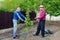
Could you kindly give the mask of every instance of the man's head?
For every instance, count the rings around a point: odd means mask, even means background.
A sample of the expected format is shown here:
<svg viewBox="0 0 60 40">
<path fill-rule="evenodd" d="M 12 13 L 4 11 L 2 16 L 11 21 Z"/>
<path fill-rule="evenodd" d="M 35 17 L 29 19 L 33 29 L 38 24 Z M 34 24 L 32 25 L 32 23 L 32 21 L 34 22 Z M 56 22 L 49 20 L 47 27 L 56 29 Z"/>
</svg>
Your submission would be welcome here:
<svg viewBox="0 0 60 40">
<path fill-rule="evenodd" d="M 19 8 L 21 7 L 17 7 L 16 11 L 20 12 L 21 9 Z"/>
</svg>

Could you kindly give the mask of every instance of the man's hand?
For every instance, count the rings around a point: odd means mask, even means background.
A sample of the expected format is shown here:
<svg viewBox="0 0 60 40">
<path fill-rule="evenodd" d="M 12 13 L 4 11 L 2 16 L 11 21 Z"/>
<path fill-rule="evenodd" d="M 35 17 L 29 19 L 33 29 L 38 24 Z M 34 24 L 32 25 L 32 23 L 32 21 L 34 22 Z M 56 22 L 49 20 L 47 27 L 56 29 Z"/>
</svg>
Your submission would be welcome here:
<svg viewBox="0 0 60 40">
<path fill-rule="evenodd" d="M 28 21 L 27 20 L 26 17 L 24 22 Z"/>
<path fill-rule="evenodd" d="M 26 22 L 26 21 L 27 20 L 23 21 Z"/>
</svg>

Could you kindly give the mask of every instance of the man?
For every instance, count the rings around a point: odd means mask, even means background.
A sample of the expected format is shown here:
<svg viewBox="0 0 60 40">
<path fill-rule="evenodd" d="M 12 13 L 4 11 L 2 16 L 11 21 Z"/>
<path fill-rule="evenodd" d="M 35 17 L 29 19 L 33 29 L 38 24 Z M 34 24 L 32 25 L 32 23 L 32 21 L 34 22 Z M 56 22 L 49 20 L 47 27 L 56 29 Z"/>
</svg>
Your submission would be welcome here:
<svg viewBox="0 0 60 40">
<path fill-rule="evenodd" d="M 38 36 L 41 30 L 41 34 L 43 38 L 45 35 L 44 31 L 45 29 L 45 24 L 46 16 L 46 12 L 43 5 L 40 5 L 40 14 L 38 18 L 37 16 L 36 20 L 39 22 L 36 33 L 35 32 L 34 36 Z"/>
<path fill-rule="evenodd" d="M 16 31 L 17 31 L 17 22 L 20 19 L 21 21 L 25 21 L 24 19 L 25 19 L 25 16 L 20 12 L 20 8 L 18 7 L 14 13 L 14 16 L 13 16 L 13 27 L 14 27 L 14 30 L 13 30 L 13 38 L 16 38 Z M 23 19 L 24 18 L 24 19 Z"/>
</svg>

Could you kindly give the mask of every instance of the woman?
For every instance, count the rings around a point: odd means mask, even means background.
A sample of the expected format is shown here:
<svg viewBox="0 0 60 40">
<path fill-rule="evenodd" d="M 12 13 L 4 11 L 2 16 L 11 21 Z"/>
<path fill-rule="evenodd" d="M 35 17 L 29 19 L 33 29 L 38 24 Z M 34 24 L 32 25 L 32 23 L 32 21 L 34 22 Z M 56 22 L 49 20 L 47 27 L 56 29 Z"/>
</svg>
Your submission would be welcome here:
<svg viewBox="0 0 60 40">
<path fill-rule="evenodd" d="M 38 18 L 37 16 L 36 20 L 39 22 L 36 33 L 35 32 L 34 36 L 38 36 L 41 30 L 41 34 L 43 38 L 45 35 L 44 31 L 45 29 L 45 24 L 46 16 L 46 12 L 43 5 L 40 5 L 40 14 Z"/>
</svg>

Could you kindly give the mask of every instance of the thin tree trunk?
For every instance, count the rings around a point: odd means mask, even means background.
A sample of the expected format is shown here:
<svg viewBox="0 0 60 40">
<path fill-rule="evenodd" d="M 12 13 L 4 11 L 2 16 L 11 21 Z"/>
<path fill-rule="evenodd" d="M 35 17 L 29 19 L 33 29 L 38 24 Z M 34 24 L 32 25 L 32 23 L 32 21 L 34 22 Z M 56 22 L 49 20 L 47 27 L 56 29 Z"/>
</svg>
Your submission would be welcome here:
<svg viewBox="0 0 60 40">
<path fill-rule="evenodd" d="M 51 13 L 50 15 L 50 22 L 51 20 Z"/>
</svg>

